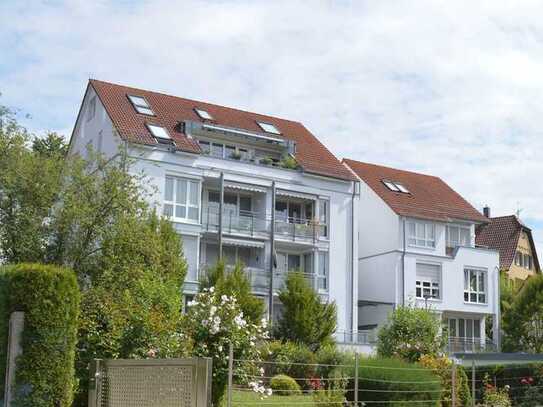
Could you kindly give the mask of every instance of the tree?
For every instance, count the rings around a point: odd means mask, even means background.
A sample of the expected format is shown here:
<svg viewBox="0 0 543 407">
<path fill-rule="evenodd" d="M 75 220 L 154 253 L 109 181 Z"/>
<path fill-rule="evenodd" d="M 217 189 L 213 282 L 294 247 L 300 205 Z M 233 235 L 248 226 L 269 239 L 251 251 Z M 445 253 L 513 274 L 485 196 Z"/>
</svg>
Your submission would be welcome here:
<svg viewBox="0 0 543 407">
<path fill-rule="evenodd" d="M 57 158 L 61 158 L 65 156 L 67 152 L 68 147 L 65 141 L 64 137 L 54 132 L 48 132 L 44 138 L 34 137 L 32 144 L 32 150 L 40 155 L 44 155 L 50 157 Z"/>
<path fill-rule="evenodd" d="M 377 349 L 377 354 L 382 357 L 386 358 L 395 357 L 400 358 L 409 362 L 418 362 L 422 355 L 426 355 L 436 357 L 442 353 L 446 344 L 446 337 L 440 333 L 441 329 L 441 324 L 439 318 L 430 310 L 420 308 L 410 305 L 397 307 L 391 314 L 385 326 L 381 328 L 378 334 Z"/>
<path fill-rule="evenodd" d="M 218 293 L 235 297 L 246 319 L 252 323 L 256 324 L 263 318 L 265 309 L 262 301 L 252 294 L 251 284 L 247 276 L 241 263 L 236 264 L 231 271 L 227 272 L 224 262 L 220 261 L 214 266 L 209 268 L 205 276 L 201 281 L 200 287 L 200 291 L 207 288 L 214 287 Z"/>
<path fill-rule="evenodd" d="M 280 339 L 306 344 L 311 350 L 316 351 L 323 345 L 334 343 L 333 335 L 336 328 L 336 307 L 335 303 L 323 303 L 318 295 L 309 284 L 305 278 L 301 273 L 289 273 L 286 280 L 285 288 L 280 291 L 279 295 L 279 299 L 283 305 L 283 313 L 278 323 L 276 334 Z"/>
<path fill-rule="evenodd" d="M 528 279 L 514 299 L 508 311 L 503 314 L 503 326 L 504 334 L 503 346 L 505 351 L 514 352 L 528 352 L 539 353 L 543 352 L 543 275 L 537 275 Z"/>
<path fill-rule="evenodd" d="M 29 148 L 32 137 L 26 130 L 18 124 L 14 113 L 5 107 L 0 106 L 0 261 L 11 263 L 22 262 L 39 262 L 45 258 L 49 231 L 48 215 L 58 197 L 60 181 L 60 175 L 63 163 L 57 156 L 38 154 Z"/>
</svg>

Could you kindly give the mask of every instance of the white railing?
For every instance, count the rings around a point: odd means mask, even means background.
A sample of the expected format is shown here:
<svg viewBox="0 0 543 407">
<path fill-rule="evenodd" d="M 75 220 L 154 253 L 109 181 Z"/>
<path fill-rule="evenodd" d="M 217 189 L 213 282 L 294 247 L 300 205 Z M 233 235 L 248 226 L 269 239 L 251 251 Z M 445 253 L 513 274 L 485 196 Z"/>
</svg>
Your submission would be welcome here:
<svg viewBox="0 0 543 407">
<path fill-rule="evenodd" d="M 336 340 L 339 344 L 343 344 L 348 345 L 348 344 L 361 345 L 374 345 L 376 341 L 376 330 L 366 330 L 348 331 L 340 330 L 335 333 Z"/>
<path fill-rule="evenodd" d="M 492 340 L 488 339 L 484 340 L 480 338 L 454 337 L 448 337 L 447 352 L 450 353 L 470 353 L 493 352 L 497 352 L 497 346 Z"/>
</svg>

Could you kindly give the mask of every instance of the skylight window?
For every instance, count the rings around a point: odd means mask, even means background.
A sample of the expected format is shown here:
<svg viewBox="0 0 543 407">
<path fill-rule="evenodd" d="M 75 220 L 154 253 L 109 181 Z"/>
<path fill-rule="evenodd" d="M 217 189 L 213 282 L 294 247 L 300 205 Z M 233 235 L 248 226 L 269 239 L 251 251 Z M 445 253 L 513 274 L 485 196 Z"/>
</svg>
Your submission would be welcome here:
<svg viewBox="0 0 543 407">
<path fill-rule="evenodd" d="M 257 120 L 257 123 L 265 132 L 279 135 L 282 133 L 272 124 L 263 122 L 258 122 Z"/>
<path fill-rule="evenodd" d="M 129 95 L 128 96 L 135 109 L 138 113 L 149 115 L 154 115 L 154 113 L 145 98 L 139 96 Z"/>
<path fill-rule="evenodd" d="M 197 108 L 194 109 L 200 118 L 201 118 L 205 120 L 213 120 L 213 117 L 205 110 Z"/>
<path fill-rule="evenodd" d="M 151 124 L 147 124 L 147 126 L 149 130 L 155 138 L 165 140 L 171 140 L 171 138 L 167 131 L 163 127 L 156 125 Z"/>
<path fill-rule="evenodd" d="M 395 182 L 386 180 L 382 180 L 383 184 L 389 189 L 394 192 L 397 192 L 406 194 L 410 194 L 410 191 L 402 184 L 398 182 Z"/>
</svg>

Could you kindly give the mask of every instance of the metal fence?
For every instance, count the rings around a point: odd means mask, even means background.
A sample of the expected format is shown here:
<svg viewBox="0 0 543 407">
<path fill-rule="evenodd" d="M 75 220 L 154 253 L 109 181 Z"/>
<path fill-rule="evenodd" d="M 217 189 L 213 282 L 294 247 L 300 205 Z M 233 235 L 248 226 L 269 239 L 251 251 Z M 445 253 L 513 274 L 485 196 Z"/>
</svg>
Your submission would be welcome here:
<svg viewBox="0 0 543 407">
<path fill-rule="evenodd" d="M 207 407 L 211 406 L 211 359 L 205 358 L 192 358 L 187 359 L 111 360 L 95 360 L 91 367 L 88 407 Z"/>
</svg>

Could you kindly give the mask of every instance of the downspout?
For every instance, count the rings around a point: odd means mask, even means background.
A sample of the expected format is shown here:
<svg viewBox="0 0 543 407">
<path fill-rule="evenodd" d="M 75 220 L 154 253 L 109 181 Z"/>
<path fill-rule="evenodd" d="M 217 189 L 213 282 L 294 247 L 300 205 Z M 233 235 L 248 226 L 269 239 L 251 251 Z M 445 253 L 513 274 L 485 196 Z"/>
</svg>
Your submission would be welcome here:
<svg viewBox="0 0 543 407">
<path fill-rule="evenodd" d="M 402 288 L 401 292 L 402 298 L 402 305 L 405 306 L 405 267 L 406 245 L 406 220 L 404 217 L 403 222 L 403 240 L 402 261 L 402 274 L 401 278 L 402 284 Z"/>
<path fill-rule="evenodd" d="M 500 271 L 499 267 L 495 267 L 496 272 L 498 277 L 494 280 L 497 285 L 497 289 L 494 291 L 497 291 L 497 301 L 494 301 L 495 305 L 496 313 L 495 311 L 496 318 L 496 322 L 494 323 L 495 331 L 496 331 L 495 336 L 496 336 L 495 340 L 497 348 L 497 352 L 501 352 L 501 296 Z M 486 337 L 486 332 L 485 335 Z"/>
<path fill-rule="evenodd" d="M 219 210 L 218 241 L 219 251 L 218 256 L 220 262 L 223 256 L 223 213 L 224 191 L 224 174 L 222 171 L 220 174 L 220 191 Z"/>
<path fill-rule="evenodd" d="M 358 300 L 357 292 L 358 293 L 357 287 L 355 287 L 355 225 L 355 217 L 354 219 L 355 211 L 355 199 L 357 182 L 353 181 L 352 203 L 351 208 L 351 273 L 351 289 L 350 320 L 350 330 L 356 331 L 354 324 L 354 318 L 355 296 Z"/>
<path fill-rule="evenodd" d="M 272 181 L 272 185 L 271 187 L 272 191 L 271 200 L 271 211 L 270 248 L 269 280 L 269 284 L 268 315 L 270 325 L 274 324 L 273 323 L 273 287 L 274 281 L 275 257 L 275 211 L 276 189 L 275 181 Z"/>
</svg>

